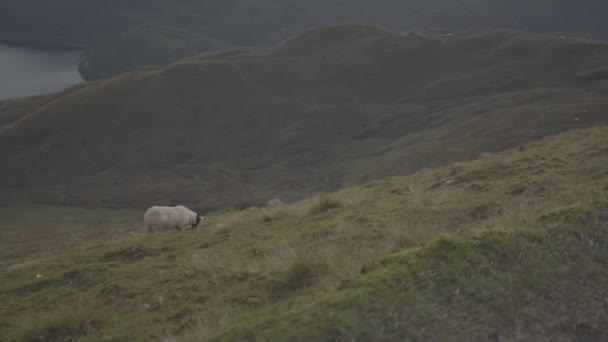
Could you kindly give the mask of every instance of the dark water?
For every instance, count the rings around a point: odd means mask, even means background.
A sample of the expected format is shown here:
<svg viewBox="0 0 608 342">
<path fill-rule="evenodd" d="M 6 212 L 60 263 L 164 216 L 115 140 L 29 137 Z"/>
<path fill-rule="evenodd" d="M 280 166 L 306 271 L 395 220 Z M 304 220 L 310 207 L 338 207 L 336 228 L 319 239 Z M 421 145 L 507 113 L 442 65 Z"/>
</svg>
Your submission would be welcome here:
<svg viewBox="0 0 608 342">
<path fill-rule="evenodd" d="M 0 99 L 34 95 L 59 91 L 82 81 L 77 70 L 80 56 L 80 51 L 61 51 L 39 50 L 29 48 L 0 45 Z"/>
</svg>

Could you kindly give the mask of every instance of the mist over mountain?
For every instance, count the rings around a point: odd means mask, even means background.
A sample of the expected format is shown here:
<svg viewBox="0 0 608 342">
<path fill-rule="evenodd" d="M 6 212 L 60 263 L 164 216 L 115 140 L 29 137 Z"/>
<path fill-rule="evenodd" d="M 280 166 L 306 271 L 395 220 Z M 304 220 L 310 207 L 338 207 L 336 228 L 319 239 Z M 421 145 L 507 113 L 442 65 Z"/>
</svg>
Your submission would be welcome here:
<svg viewBox="0 0 608 342">
<path fill-rule="evenodd" d="M 360 23 L 379 24 L 398 30 L 462 29 L 474 27 L 518 29 L 537 32 L 574 32 L 602 38 L 608 37 L 608 27 L 605 23 L 604 13 L 608 12 L 606 1 L 590 0 L 583 2 L 572 0 L 491 0 L 487 1 L 471 0 L 406 0 L 402 1 L 390 0 L 368 1 L 360 0 L 298 1 L 244 0 L 208 1 L 180 0 L 176 1 L 110 0 L 59 0 L 51 2 L 44 0 L 4 0 L 0 6 L 0 39 L 8 39 L 36 44 L 81 44 L 88 46 L 80 70 L 86 79 L 105 77 L 147 65 L 166 64 L 180 58 L 207 51 L 213 51 L 232 46 L 272 44 L 314 26 L 338 23 Z"/>
</svg>

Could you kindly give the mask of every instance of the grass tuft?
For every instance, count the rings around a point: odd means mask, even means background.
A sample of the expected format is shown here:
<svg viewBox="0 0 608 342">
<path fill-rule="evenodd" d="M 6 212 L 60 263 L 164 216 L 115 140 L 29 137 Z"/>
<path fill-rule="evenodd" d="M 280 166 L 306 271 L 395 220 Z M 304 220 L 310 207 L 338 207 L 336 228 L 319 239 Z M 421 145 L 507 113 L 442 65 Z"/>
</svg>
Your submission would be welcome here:
<svg viewBox="0 0 608 342">
<path fill-rule="evenodd" d="M 500 213 L 500 205 L 495 202 L 490 202 L 488 203 L 484 203 L 479 205 L 475 207 L 471 210 L 470 215 L 473 219 L 477 220 L 481 220 L 489 218 Z"/>
<path fill-rule="evenodd" d="M 64 307 L 53 311 L 47 312 L 30 317 L 23 322 L 16 332 L 15 341 L 43 341 L 47 342 L 56 341 L 74 341 L 83 337 L 95 335 L 105 324 L 105 318 L 101 317 L 98 311 L 94 311 L 89 308 L 79 307 L 75 308 L 69 307 Z"/>
<path fill-rule="evenodd" d="M 329 198 L 323 198 L 317 203 L 311 207 L 309 211 L 309 215 L 316 215 L 325 213 L 333 210 L 338 209 L 343 207 L 343 203 L 339 201 Z"/>
<path fill-rule="evenodd" d="M 278 276 L 270 281 L 270 291 L 273 297 L 282 297 L 292 291 L 301 290 L 314 284 L 315 280 L 320 274 L 320 265 L 314 258 L 308 255 L 299 255 L 287 261 L 286 261 Z"/>
<path fill-rule="evenodd" d="M 548 211 L 541 215 L 540 221 L 549 227 L 553 227 L 561 225 L 565 225 L 579 227 L 585 226 L 593 222 L 595 216 L 592 210 L 579 203 L 576 203 L 571 205 L 556 208 Z"/>
<path fill-rule="evenodd" d="M 288 268 L 285 272 L 283 280 L 285 287 L 290 290 L 295 290 L 303 288 L 311 285 L 314 279 L 315 274 L 313 269 L 313 265 L 308 260 L 302 259 L 298 259 L 293 262 Z"/>
<path fill-rule="evenodd" d="M 157 256 L 159 253 L 159 251 L 150 249 L 144 246 L 138 245 L 114 251 L 107 253 L 98 260 L 101 262 L 111 262 L 120 261 L 124 262 L 133 261 L 138 261 L 151 256 Z"/>
</svg>

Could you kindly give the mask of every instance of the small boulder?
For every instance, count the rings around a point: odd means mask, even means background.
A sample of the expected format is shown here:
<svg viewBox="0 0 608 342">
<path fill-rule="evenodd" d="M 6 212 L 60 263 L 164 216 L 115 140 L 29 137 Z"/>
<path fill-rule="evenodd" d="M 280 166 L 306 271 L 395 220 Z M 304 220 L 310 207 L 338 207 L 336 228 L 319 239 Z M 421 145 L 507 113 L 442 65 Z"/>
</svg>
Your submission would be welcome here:
<svg viewBox="0 0 608 342">
<path fill-rule="evenodd" d="M 267 201 L 265 204 L 266 207 L 275 207 L 285 204 L 279 199 L 274 199 Z"/>
</svg>

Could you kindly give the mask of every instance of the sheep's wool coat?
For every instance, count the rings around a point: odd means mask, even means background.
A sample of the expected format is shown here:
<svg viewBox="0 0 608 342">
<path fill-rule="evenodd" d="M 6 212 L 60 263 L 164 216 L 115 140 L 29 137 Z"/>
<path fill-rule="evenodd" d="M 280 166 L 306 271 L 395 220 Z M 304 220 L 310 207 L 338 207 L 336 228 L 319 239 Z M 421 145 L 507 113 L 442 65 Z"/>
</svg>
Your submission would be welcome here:
<svg viewBox="0 0 608 342">
<path fill-rule="evenodd" d="M 149 233 L 152 233 L 163 230 L 175 229 L 182 230 L 189 226 L 193 226 L 197 224 L 197 220 L 198 214 L 195 212 L 183 206 L 168 207 L 158 206 L 152 206 L 144 213 L 144 221 L 146 229 Z"/>
</svg>

